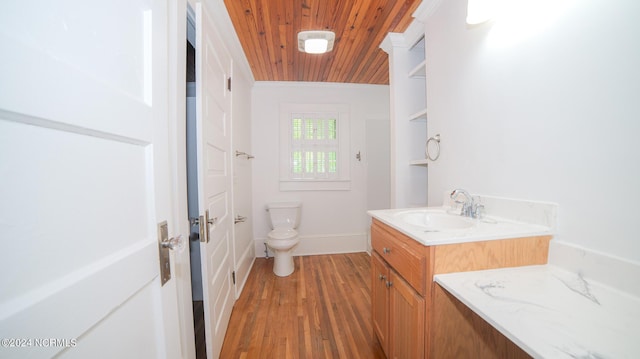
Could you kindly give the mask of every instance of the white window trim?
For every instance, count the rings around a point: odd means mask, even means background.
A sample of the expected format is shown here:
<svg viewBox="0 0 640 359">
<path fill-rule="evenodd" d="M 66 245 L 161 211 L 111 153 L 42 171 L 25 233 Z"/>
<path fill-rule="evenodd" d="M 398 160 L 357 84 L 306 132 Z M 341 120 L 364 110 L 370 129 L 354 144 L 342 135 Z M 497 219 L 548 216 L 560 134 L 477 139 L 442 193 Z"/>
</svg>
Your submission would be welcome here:
<svg viewBox="0 0 640 359">
<path fill-rule="evenodd" d="M 286 103 L 280 105 L 280 163 L 279 161 L 280 178 L 279 187 L 281 191 L 303 191 L 307 190 L 322 191 L 329 191 L 350 190 L 350 158 L 349 153 L 350 129 L 349 106 L 345 104 L 298 104 Z M 290 154 L 292 134 L 291 133 L 291 115 L 295 113 L 311 113 L 309 112 L 328 113 L 338 113 L 338 122 L 337 120 L 339 148 L 338 171 L 339 177 L 325 180 L 315 179 L 297 179 L 291 178 L 290 163 Z"/>
</svg>

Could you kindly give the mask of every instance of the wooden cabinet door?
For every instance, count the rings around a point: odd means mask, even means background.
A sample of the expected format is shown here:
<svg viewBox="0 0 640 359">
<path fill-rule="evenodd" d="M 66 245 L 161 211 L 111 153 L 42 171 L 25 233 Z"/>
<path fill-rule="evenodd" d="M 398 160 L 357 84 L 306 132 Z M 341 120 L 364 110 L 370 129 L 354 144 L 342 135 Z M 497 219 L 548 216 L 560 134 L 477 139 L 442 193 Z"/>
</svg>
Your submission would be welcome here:
<svg viewBox="0 0 640 359">
<path fill-rule="evenodd" d="M 385 354 L 389 358 L 389 339 L 388 335 L 389 329 L 389 289 L 386 287 L 389 280 L 389 268 L 376 252 L 372 252 L 372 263 L 372 318 L 374 331 L 378 338 Z"/>
<path fill-rule="evenodd" d="M 390 322 L 389 328 L 390 352 L 387 358 L 398 359 L 405 359 L 424 358 L 425 324 L 425 300 L 395 272 L 391 269 L 390 274 L 391 285 L 389 292 L 390 299 L 389 314 Z"/>
</svg>

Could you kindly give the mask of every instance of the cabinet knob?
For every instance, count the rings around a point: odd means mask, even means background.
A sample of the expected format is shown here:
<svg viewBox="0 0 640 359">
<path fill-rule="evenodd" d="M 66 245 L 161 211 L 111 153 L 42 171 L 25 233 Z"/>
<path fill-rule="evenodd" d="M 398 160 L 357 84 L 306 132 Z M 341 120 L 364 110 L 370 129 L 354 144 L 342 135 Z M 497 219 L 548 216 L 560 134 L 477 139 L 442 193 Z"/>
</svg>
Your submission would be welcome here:
<svg viewBox="0 0 640 359">
<path fill-rule="evenodd" d="M 386 287 L 389 288 L 394 284 L 390 281 L 387 281 L 386 283 Z"/>
<path fill-rule="evenodd" d="M 385 254 L 389 254 L 391 251 L 391 249 L 389 248 L 384 247 L 383 249 L 383 253 Z"/>
</svg>

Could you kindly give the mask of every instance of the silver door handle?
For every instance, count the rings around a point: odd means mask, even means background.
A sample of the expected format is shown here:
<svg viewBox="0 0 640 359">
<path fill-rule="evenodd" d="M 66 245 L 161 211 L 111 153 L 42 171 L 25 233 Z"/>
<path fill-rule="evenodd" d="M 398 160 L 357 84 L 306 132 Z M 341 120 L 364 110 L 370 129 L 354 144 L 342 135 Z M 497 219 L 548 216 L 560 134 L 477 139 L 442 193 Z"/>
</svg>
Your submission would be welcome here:
<svg viewBox="0 0 640 359">
<path fill-rule="evenodd" d="M 204 226 L 200 226 L 200 241 L 206 243 L 208 243 L 210 239 L 209 236 L 210 229 L 210 225 L 216 225 L 218 221 L 218 217 L 210 218 L 209 217 L 209 210 L 205 210 L 205 212 L 204 216 L 200 216 L 200 223 L 204 223 L 205 225 Z"/>
<path fill-rule="evenodd" d="M 169 239 L 164 240 L 160 243 L 163 248 L 167 248 L 171 250 L 175 250 L 179 252 L 180 253 L 184 250 L 185 246 L 185 242 L 180 234 L 176 237 L 173 237 Z"/>
<path fill-rule="evenodd" d="M 192 226 L 199 225 L 200 223 L 200 219 L 198 218 L 191 218 L 189 219 L 191 227 Z M 218 218 L 216 217 L 212 219 L 208 219 L 207 223 L 208 222 L 210 224 L 217 224 L 217 222 Z"/>
</svg>

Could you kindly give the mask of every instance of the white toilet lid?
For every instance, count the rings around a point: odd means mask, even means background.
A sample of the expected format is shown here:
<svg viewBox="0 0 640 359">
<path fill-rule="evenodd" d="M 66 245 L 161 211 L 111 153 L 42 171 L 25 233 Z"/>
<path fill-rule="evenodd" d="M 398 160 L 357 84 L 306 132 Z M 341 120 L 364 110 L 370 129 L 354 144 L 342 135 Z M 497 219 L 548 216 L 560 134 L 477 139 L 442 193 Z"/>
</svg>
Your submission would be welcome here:
<svg viewBox="0 0 640 359">
<path fill-rule="evenodd" d="M 268 235 L 269 238 L 278 239 L 290 239 L 295 237 L 299 234 L 296 230 L 288 228 L 279 228 L 271 231 Z"/>
</svg>

